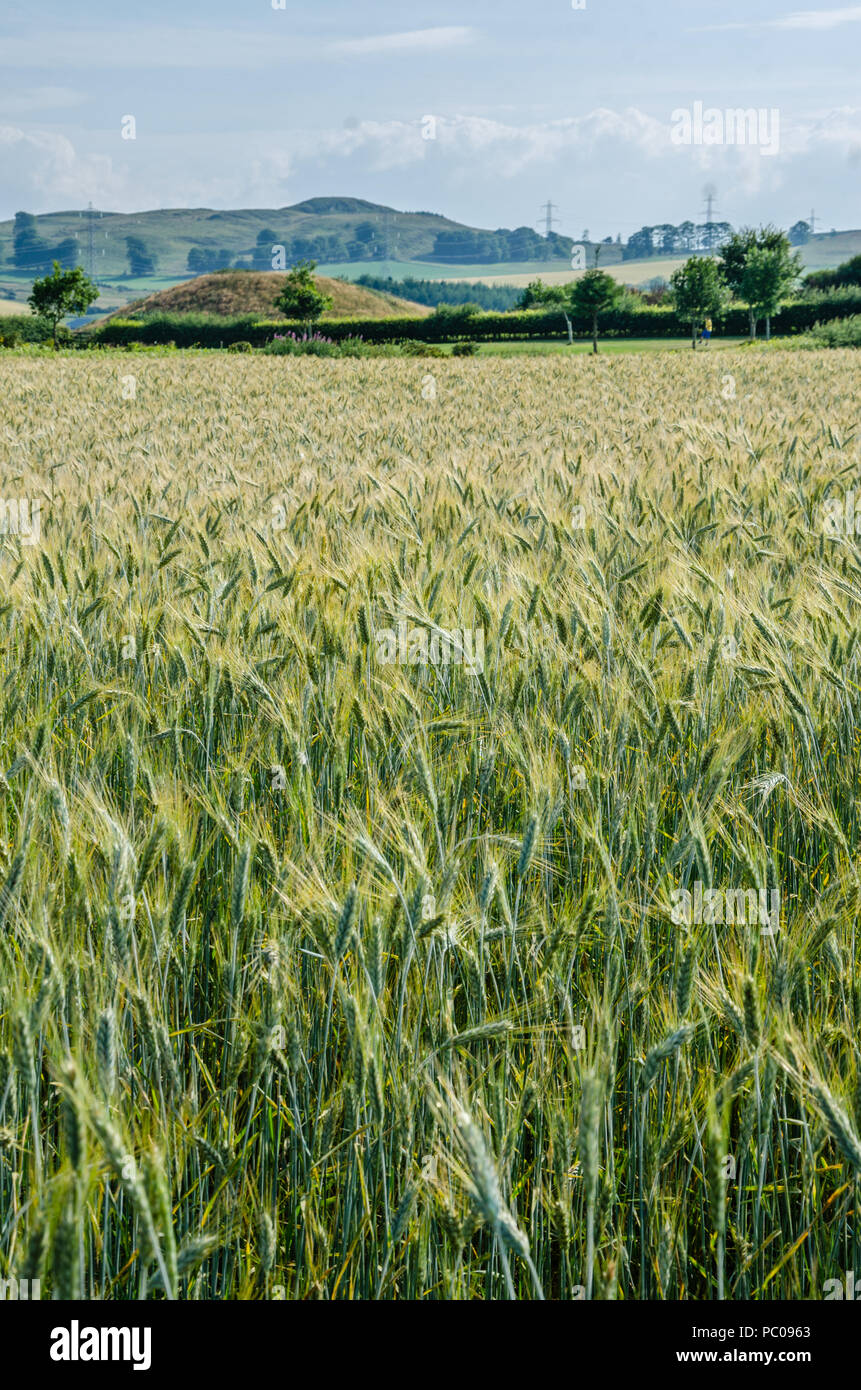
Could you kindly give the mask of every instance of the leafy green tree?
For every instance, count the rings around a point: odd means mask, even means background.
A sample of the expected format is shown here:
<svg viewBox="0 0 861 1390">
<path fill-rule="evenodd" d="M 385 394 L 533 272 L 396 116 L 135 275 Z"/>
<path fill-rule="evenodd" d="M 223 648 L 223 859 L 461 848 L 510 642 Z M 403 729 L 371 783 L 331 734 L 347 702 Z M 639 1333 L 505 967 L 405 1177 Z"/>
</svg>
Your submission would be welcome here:
<svg viewBox="0 0 861 1390">
<path fill-rule="evenodd" d="M 569 344 L 573 344 L 573 325 L 569 306 L 570 286 L 547 285 L 538 278 L 529 283 L 521 295 L 517 307 L 521 309 L 539 308 L 558 309 L 565 321 Z"/>
<path fill-rule="evenodd" d="M 83 314 L 99 296 L 98 288 L 80 266 L 66 271 L 55 260 L 52 274 L 34 282 L 28 302 L 34 313 L 48 321 L 51 327 L 53 344 L 57 348 L 57 327 L 61 320 L 71 314 Z"/>
<path fill-rule="evenodd" d="M 672 274 L 670 281 L 672 297 L 678 317 L 691 324 L 692 348 L 697 348 L 697 330 L 706 318 L 719 315 L 727 304 L 729 296 L 717 262 L 710 257 L 696 256 L 689 259 Z"/>
<path fill-rule="evenodd" d="M 753 283 L 748 281 L 747 292 L 743 287 L 748 260 L 754 250 L 761 250 L 779 253 L 780 259 L 785 268 L 784 275 L 789 283 L 794 283 L 800 272 L 800 256 L 792 254 L 788 237 L 783 231 L 769 224 L 757 229 L 746 227 L 733 234 L 720 249 L 720 262 L 724 278 L 731 292 L 749 306 L 750 338 L 756 338 L 757 322 L 756 307 L 747 295 Z"/>
<path fill-rule="evenodd" d="M 801 263 L 798 253 L 790 253 L 787 248 L 777 247 L 767 248 L 755 247 L 749 252 L 740 286 L 740 298 L 748 304 L 752 326 L 751 337 L 756 337 L 756 327 L 759 317 L 765 317 L 766 339 L 770 338 L 771 317 L 779 310 L 782 299 L 794 289 L 801 274 Z"/>
<path fill-rule="evenodd" d="M 275 304 L 286 317 L 301 320 L 307 331 L 333 303 L 331 297 L 324 294 L 318 289 L 314 276 L 315 262 L 304 260 L 298 262 L 288 274 L 284 287 Z"/>
<path fill-rule="evenodd" d="M 135 277 L 149 276 L 155 274 L 156 262 L 145 241 L 141 238 L 134 236 L 127 236 L 125 240 L 130 274 Z"/>
<path fill-rule="evenodd" d="M 568 302 L 572 316 L 585 318 L 591 320 L 592 330 L 593 354 L 598 353 L 598 321 L 601 314 L 613 308 L 623 293 L 623 287 L 607 273 L 596 268 L 588 271 L 569 288 Z"/>
</svg>

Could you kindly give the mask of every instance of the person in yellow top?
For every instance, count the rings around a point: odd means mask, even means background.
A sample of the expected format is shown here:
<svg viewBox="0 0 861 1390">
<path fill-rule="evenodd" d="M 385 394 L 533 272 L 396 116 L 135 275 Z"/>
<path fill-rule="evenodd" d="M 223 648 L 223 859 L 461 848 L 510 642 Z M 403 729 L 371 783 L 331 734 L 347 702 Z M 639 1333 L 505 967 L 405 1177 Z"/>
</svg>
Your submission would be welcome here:
<svg viewBox="0 0 861 1390">
<path fill-rule="evenodd" d="M 701 335 L 701 339 L 707 346 L 709 342 L 712 334 L 712 322 L 711 318 L 706 318 Z"/>
</svg>

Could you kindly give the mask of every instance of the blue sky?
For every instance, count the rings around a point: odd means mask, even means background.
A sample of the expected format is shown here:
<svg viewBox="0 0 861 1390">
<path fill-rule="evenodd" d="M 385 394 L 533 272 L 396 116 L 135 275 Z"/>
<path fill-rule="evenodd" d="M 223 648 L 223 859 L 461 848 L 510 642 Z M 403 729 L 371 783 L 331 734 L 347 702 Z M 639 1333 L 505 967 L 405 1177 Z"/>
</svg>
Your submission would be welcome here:
<svg viewBox="0 0 861 1390">
<path fill-rule="evenodd" d="M 772 219 L 786 226 L 815 207 L 822 227 L 861 227 L 861 4 L 802 9 L 782 0 L 728 0 L 712 6 L 675 0 L 588 0 L 577 10 L 570 0 L 407 0 L 287 0 L 283 10 L 267 0 L 148 0 L 144 6 L 105 0 L 5 2 L 0 19 L 0 217 L 87 205 L 122 211 L 178 206 L 279 207 L 320 194 L 348 194 L 408 210 L 433 210 L 482 227 L 534 225 L 548 197 L 559 207 L 558 230 L 577 236 L 627 235 L 642 224 L 701 217 L 704 184 L 715 183 L 718 213 L 735 224 Z M 778 110 L 780 148 L 771 156 L 753 144 L 675 144 L 670 136 L 674 111 L 705 107 Z M 122 139 L 122 120 L 135 116 L 135 140 Z M 435 117 L 434 139 L 423 139 L 423 120 Z"/>
</svg>

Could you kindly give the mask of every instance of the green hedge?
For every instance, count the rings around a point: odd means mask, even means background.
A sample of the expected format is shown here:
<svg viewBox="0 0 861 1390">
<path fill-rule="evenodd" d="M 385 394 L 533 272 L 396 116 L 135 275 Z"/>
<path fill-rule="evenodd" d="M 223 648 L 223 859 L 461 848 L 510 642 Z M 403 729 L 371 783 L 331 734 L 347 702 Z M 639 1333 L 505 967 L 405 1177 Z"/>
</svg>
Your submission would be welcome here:
<svg viewBox="0 0 861 1390">
<path fill-rule="evenodd" d="M 369 344 L 411 339 L 425 343 L 563 338 L 566 330 L 561 313 L 541 310 L 494 314 L 478 314 L 455 324 L 436 317 L 371 320 L 342 319 L 321 323 L 316 331 L 337 342 L 349 337 L 360 337 Z M 200 315 L 165 315 L 133 321 L 119 319 L 76 335 L 83 345 L 119 346 L 134 343 L 174 343 L 178 347 L 225 348 L 242 340 L 259 347 L 288 332 L 302 333 L 301 324 L 265 322 L 246 316 L 229 319 Z M 808 331 L 815 323 L 861 313 L 861 290 L 844 289 L 828 294 L 813 294 L 786 305 L 772 320 L 773 333 L 792 334 Z M 599 332 L 602 337 L 676 338 L 689 336 L 690 328 L 670 307 L 645 305 L 637 308 L 622 307 L 601 316 Z M 717 326 L 723 336 L 747 336 L 749 316 L 745 307 L 728 309 Z M 588 338 L 591 326 L 587 321 L 574 319 L 575 336 Z"/>
<path fill-rule="evenodd" d="M 45 319 L 28 314 L 4 316 L 0 317 L 0 346 L 14 346 L 20 343 L 39 343 L 51 341 L 51 328 Z M 58 339 L 68 339 L 70 335 L 68 330 L 61 325 L 58 331 Z"/>
</svg>

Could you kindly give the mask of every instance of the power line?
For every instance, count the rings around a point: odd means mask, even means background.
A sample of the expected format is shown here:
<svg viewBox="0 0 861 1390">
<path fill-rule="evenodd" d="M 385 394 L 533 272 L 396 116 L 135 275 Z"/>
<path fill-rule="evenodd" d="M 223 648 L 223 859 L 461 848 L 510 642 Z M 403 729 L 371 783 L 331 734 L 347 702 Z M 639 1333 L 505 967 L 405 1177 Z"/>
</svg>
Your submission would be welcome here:
<svg viewBox="0 0 861 1390">
<path fill-rule="evenodd" d="M 703 210 L 705 214 L 705 240 L 707 249 L 713 249 L 714 234 L 713 232 L 715 211 L 714 207 L 717 191 L 713 184 L 707 184 L 703 190 L 703 194 L 705 201 L 705 206 Z"/>
<path fill-rule="evenodd" d="M 559 211 L 558 206 L 549 201 L 540 208 L 545 222 L 545 234 L 548 238 L 552 232 L 554 222 L 561 220 L 553 213 Z"/>
</svg>

